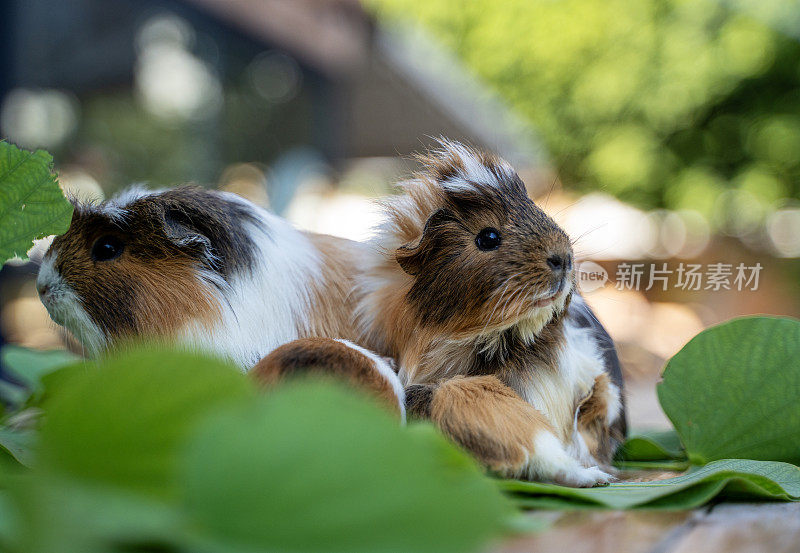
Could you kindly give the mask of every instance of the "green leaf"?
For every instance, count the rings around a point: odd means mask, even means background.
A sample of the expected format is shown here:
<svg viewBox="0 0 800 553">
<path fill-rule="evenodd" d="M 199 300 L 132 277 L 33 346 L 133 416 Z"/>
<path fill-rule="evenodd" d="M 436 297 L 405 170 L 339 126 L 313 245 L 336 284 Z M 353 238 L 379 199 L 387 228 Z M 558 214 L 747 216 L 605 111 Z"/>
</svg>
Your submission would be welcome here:
<svg viewBox="0 0 800 553">
<path fill-rule="evenodd" d="M 649 461 L 672 460 L 686 460 L 686 454 L 678 435 L 674 430 L 654 431 L 633 433 L 618 450 L 616 454 L 616 459 L 622 461 Z"/>
<path fill-rule="evenodd" d="M 760 500 L 800 500 L 800 468 L 787 463 L 738 459 L 731 459 L 712 462 L 675 478 L 649 482 L 615 483 L 606 487 L 578 489 L 548 484 L 514 481 L 504 481 L 500 483 L 502 489 L 513 494 L 517 503 L 524 508 L 559 508 L 563 509 L 594 508 L 626 509 L 637 508 L 662 509 L 690 509 L 701 505 L 716 497 L 753 501 Z"/>
<path fill-rule="evenodd" d="M 17 511 L 11 499 L 6 491 L 0 491 L 0 551 L 6 551 L 10 550 L 11 544 L 15 539 L 16 532 L 20 525 Z"/>
<path fill-rule="evenodd" d="M 153 348 L 135 351 L 93 364 L 85 364 L 65 369 L 66 378 L 59 379 L 57 387 L 43 404 L 45 418 L 40 437 L 40 463 L 53 471 L 87 481 L 119 486 L 167 498 L 174 492 L 176 463 L 180 448 L 188 432 L 199 418 L 220 405 L 253 397 L 255 391 L 248 379 L 234 367 L 217 360 L 197 355 Z"/>
<path fill-rule="evenodd" d="M 24 551 L 28 553 L 105 553 L 143 551 L 180 551 L 179 544 L 190 542 L 185 536 L 187 531 L 183 516 L 173 506 L 123 489 L 77 483 L 73 480 L 40 473 L 17 478 L 11 487 L 7 508 L 14 519 L 4 525 L 0 524 L 0 536 L 16 546 L 12 551 Z"/>
<path fill-rule="evenodd" d="M 30 392 L 22 386 L 13 383 L 7 380 L 0 379 L 0 399 L 5 403 L 9 405 L 11 410 L 25 403 L 30 396 Z M 0 414 L 4 414 L 5 408 L 0 404 L 0 409 L 4 409 Z"/>
<path fill-rule="evenodd" d="M 74 363 L 79 359 L 76 355 L 64 350 L 39 351 L 12 345 L 2 347 L 0 351 L 0 357 L 3 366 L 15 382 L 21 384 L 24 389 L 11 389 L 0 386 L 0 396 L 14 405 L 22 405 L 34 398 L 40 397 L 44 390 L 43 380 L 46 376 L 60 368 Z"/>
<path fill-rule="evenodd" d="M 73 207 L 65 198 L 52 171 L 53 158 L 45 151 L 28 152 L 4 141 L 0 141 L 0 264 L 15 256 L 25 259 L 34 239 L 66 232 L 70 224 Z"/>
<path fill-rule="evenodd" d="M 32 459 L 32 451 L 35 438 L 34 433 L 29 430 L 17 430 L 0 425 L 0 454 L 5 454 L 9 456 L 18 463 L 26 466 L 30 466 Z"/>
<path fill-rule="evenodd" d="M 661 406 L 674 425 L 687 451 L 691 462 L 697 464 L 724 458 L 739 458 L 784 461 L 800 465 L 800 336 L 800 321 L 785 318 L 765 317 L 748 317 L 730 321 L 700 333 L 669 361 L 657 390 Z"/>
<path fill-rule="evenodd" d="M 428 424 L 404 428 L 380 409 L 347 391 L 320 384 L 303 383 L 288 386 L 264 399 L 235 407 L 206 421 L 191 444 L 184 469 L 186 493 L 185 503 L 194 525 L 207 531 L 207 541 L 193 550 L 224 553 L 265 551 L 346 552 L 358 551 L 455 552 L 475 550 L 500 531 L 510 518 L 509 504 L 469 458 L 446 441 Z"/>
</svg>

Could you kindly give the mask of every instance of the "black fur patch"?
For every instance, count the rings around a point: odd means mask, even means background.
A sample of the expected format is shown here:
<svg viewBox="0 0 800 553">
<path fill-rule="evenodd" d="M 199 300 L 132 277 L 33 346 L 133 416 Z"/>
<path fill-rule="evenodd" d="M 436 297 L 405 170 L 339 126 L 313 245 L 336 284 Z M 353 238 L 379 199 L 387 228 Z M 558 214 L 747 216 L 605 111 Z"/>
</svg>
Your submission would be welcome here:
<svg viewBox="0 0 800 553">
<path fill-rule="evenodd" d="M 247 204 L 229 200 L 219 193 L 195 187 L 184 187 L 157 193 L 149 193 L 121 206 L 113 200 L 99 205 L 76 203 L 70 227 L 66 233 L 54 239 L 50 252 L 56 252 L 55 267 L 78 296 L 88 314 L 107 336 L 138 335 L 144 332 L 163 332 L 181 317 L 199 315 L 209 304 L 190 297 L 190 288 L 200 285 L 193 276 L 197 269 L 213 271 L 227 281 L 233 274 L 251 269 L 256 260 L 255 246 L 245 225 L 259 221 Z M 90 254 L 96 239 L 108 235 L 115 237 L 124 247 L 121 257 L 108 261 L 95 261 Z M 157 315 L 152 312 L 142 312 L 142 306 L 159 302 L 175 302 L 178 297 L 185 301 L 179 305 L 164 305 Z M 153 290 L 153 274 L 160 275 L 161 290 Z M 144 273 L 149 273 L 148 281 L 141 278 Z"/>
<path fill-rule="evenodd" d="M 154 220 L 162 219 L 166 238 L 173 242 L 185 253 L 189 254 L 202 263 L 204 268 L 215 271 L 227 279 L 236 272 L 251 270 L 255 261 L 255 247 L 249 234 L 245 228 L 246 223 L 257 224 L 258 220 L 248 205 L 224 198 L 220 193 L 195 187 L 181 187 L 152 196 L 147 196 L 131 203 L 128 207 L 130 211 L 149 213 Z"/>
<path fill-rule="evenodd" d="M 406 405 L 407 417 L 414 419 L 428 420 L 431 415 L 431 406 L 435 389 L 433 385 L 414 384 L 409 386 L 405 389 Z"/>
</svg>

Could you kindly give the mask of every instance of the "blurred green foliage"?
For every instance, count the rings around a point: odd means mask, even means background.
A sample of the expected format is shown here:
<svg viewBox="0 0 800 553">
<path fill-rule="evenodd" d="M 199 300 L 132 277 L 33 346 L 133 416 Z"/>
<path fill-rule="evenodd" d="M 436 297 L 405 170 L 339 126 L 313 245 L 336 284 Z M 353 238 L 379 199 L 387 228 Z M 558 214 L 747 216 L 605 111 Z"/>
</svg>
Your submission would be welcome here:
<svg viewBox="0 0 800 553">
<path fill-rule="evenodd" d="M 259 393 L 252 380 L 235 367 L 214 358 L 149 345 L 93 361 L 80 361 L 54 370 L 59 354 L 16 349 L 3 353 L 13 361 L 14 373 L 41 390 L 0 418 L 0 551 L 82 553 L 149 551 L 252 553 L 260 551 L 389 552 L 457 552 L 477 550 L 504 532 L 516 518 L 513 507 L 467 455 L 448 442 L 428 424 L 406 426 L 367 398 L 329 382 L 296 382 L 267 393 Z"/>
<path fill-rule="evenodd" d="M 651 434 L 632 439 L 623 450 L 624 466 L 682 470 L 690 463 L 705 465 L 677 477 L 653 482 L 622 482 L 599 488 L 577 489 L 545 483 L 510 481 L 495 482 L 483 475 L 477 465 L 426 422 L 404 426 L 367 398 L 331 382 L 292 382 L 263 394 L 237 368 L 217 359 L 155 346 L 115 353 L 96 361 L 76 361 L 68 355 L 11 348 L 2 353 L 19 379 L 36 390 L 0 417 L 0 551 L 78 553 L 148 551 L 254 553 L 258 551 L 353 552 L 357 551 L 456 552 L 476 550 L 508 531 L 541 529 L 542 520 L 524 521 L 511 507 L 540 508 L 687 509 L 718 499 L 800 501 L 800 468 L 780 460 L 796 462 L 798 371 L 800 320 L 752 317 L 726 323 L 701 333 L 670 361 L 658 395 L 665 412 L 676 424 L 676 433 Z M 766 409 L 753 409 L 753 391 Z"/>
<path fill-rule="evenodd" d="M 720 210 L 741 213 L 740 206 L 717 202 L 722 192 L 733 190 L 729 204 L 745 203 L 758 220 L 785 197 L 800 197 L 800 31 L 798 2 L 794 0 L 641 0 L 633 3 L 625 0 L 522 0 L 461 2 L 456 0 L 376 0 L 371 3 L 384 20 L 412 18 L 427 27 L 540 131 L 564 182 L 578 189 L 602 189 L 642 207 L 694 208 L 713 220 Z"/>
</svg>

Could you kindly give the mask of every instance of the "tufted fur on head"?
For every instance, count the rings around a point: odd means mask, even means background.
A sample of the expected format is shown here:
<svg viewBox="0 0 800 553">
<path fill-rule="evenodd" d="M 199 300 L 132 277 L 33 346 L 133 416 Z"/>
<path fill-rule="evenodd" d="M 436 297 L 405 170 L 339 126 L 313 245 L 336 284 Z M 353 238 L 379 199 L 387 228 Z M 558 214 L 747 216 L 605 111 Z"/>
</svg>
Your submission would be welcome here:
<svg viewBox="0 0 800 553">
<path fill-rule="evenodd" d="M 136 187 L 107 202 L 92 204 L 76 202 L 71 226 L 64 235 L 56 237 L 43 260 L 37 282 L 40 295 L 54 321 L 67 327 L 92 355 L 128 339 L 165 338 L 191 348 L 214 351 L 248 368 L 281 343 L 303 336 L 316 335 L 348 338 L 354 336 L 349 291 L 353 272 L 358 266 L 360 245 L 348 241 L 298 232 L 287 222 L 234 195 L 189 186 L 169 190 L 149 191 Z"/>
<path fill-rule="evenodd" d="M 576 293 L 571 242 L 565 232 L 528 197 L 523 182 L 509 164 L 497 157 L 455 142 L 442 141 L 440 148 L 419 159 L 424 169 L 400 185 L 400 194 L 384 201 L 386 218 L 373 243 L 375 253 L 359 284 L 359 321 L 364 345 L 396 357 L 404 383 L 435 385 L 454 376 L 494 376 L 543 414 L 556 436 L 578 456 L 591 463 L 592 457 L 576 427 L 576 413 L 581 401 L 591 393 L 596 378 L 604 372 L 603 356 L 591 332 L 572 321 L 572 303 L 585 306 Z M 591 452 L 608 460 L 609 451 L 598 448 Z M 492 232 L 488 248 L 485 233 Z"/>
<path fill-rule="evenodd" d="M 383 202 L 387 219 L 376 237 L 377 256 L 362 283 L 359 315 L 369 342 L 400 355 L 409 380 L 423 381 L 453 374 L 487 372 L 450 351 L 468 348 L 482 364 L 504 364 L 516 344 L 553 343 L 559 340 L 560 320 L 569 301 L 573 285 L 571 244 L 566 234 L 528 198 L 522 181 L 507 163 L 496 157 L 453 142 L 442 142 L 442 148 L 420 159 L 426 169 L 400 185 L 402 193 Z M 497 229 L 501 242 L 496 250 L 482 251 L 475 241 L 483 229 Z M 564 266 L 556 274 L 547 262 L 554 257 Z M 415 351 L 407 346 L 424 342 L 426 351 Z M 428 360 L 434 349 L 442 351 L 442 359 Z"/>
</svg>

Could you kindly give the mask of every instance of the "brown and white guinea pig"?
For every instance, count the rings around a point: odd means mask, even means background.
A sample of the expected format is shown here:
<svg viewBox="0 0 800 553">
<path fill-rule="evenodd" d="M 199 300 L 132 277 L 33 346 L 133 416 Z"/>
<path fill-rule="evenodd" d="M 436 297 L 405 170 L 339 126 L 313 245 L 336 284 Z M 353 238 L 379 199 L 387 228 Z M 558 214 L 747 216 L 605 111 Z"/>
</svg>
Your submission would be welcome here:
<svg viewBox="0 0 800 553">
<path fill-rule="evenodd" d="M 521 179 L 506 161 L 455 142 L 442 142 L 442 148 L 421 159 L 425 169 L 401 185 L 402 193 L 384 202 L 387 220 L 377 234 L 372 263 L 360 280 L 359 317 L 364 345 L 396 359 L 406 388 L 408 415 L 428 418 L 492 469 L 510 477 L 550 480 L 577 486 L 602 484 L 611 477 L 596 466 L 608 461 L 625 432 L 621 371 L 611 340 L 576 290 L 572 244 L 565 232 L 529 199 Z"/>
<path fill-rule="evenodd" d="M 261 385 L 268 388 L 298 376 L 332 377 L 377 399 L 379 403 L 400 417 L 401 422 L 405 422 L 405 396 L 403 387 L 393 368 L 393 361 L 379 356 L 347 340 L 324 338 L 305 338 L 292 341 L 277 348 L 255 365 L 249 374 L 253 378 Z"/>
<path fill-rule="evenodd" d="M 286 221 L 233 194 L 185 187 L 161 191 L 133 188 L 114 199 L 96 205 L 77 202 L 70 227 L 64 235 L 56 237 L 43 259 L 37 281 L 38 292 L 53 321 L 66 327 L 91 355 L 128 339 L 146 337 L 166 339 L 194 349 L 208 350 L 226 357 L 247 369 L 279 345 L 304 336 L 354 337 L 352 279 L 360 265 L 362 245 L 347 240 L 297 231 Z"/>
</svg>

